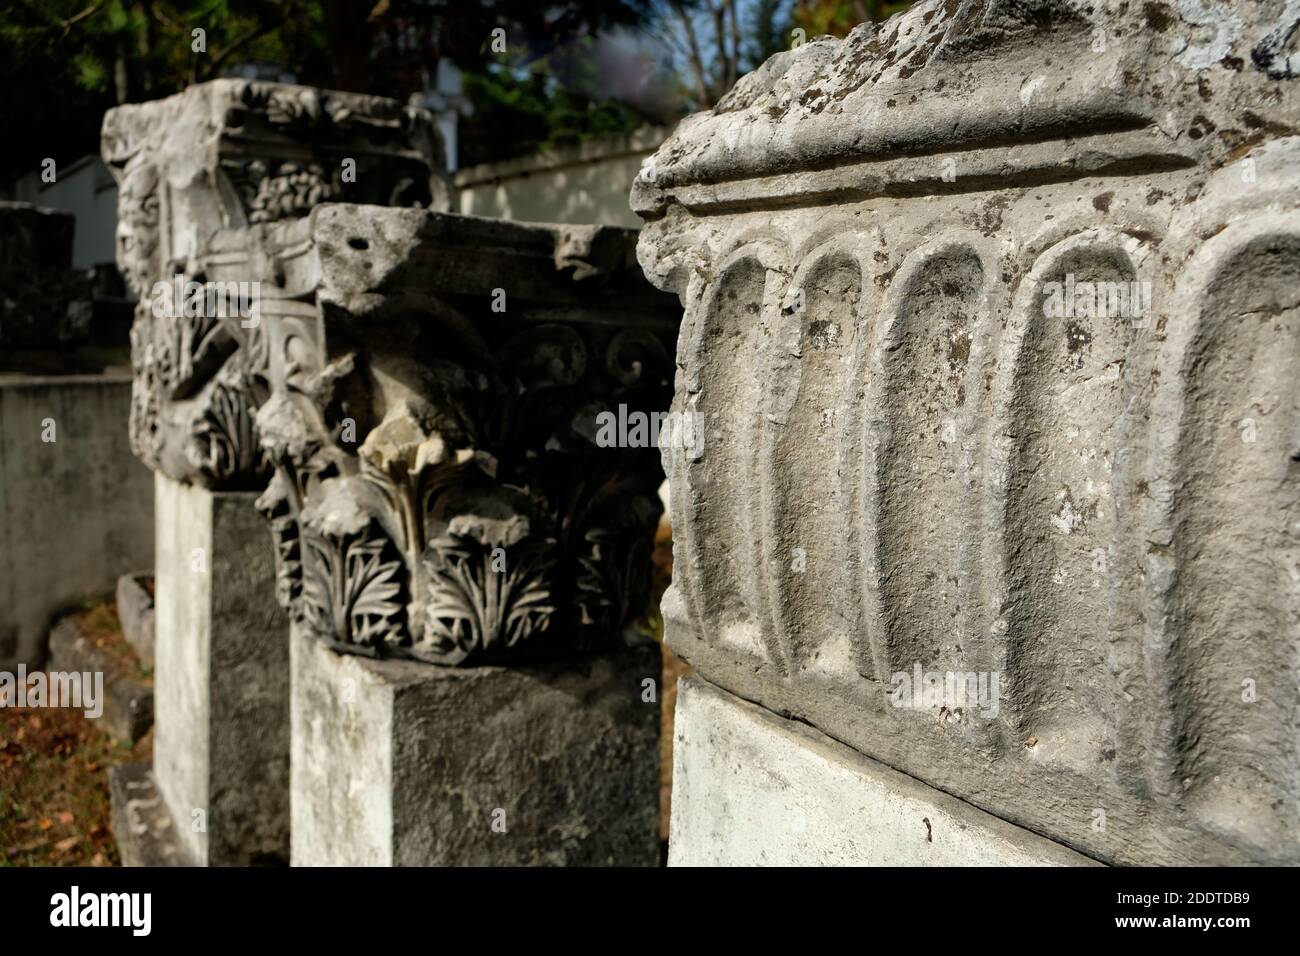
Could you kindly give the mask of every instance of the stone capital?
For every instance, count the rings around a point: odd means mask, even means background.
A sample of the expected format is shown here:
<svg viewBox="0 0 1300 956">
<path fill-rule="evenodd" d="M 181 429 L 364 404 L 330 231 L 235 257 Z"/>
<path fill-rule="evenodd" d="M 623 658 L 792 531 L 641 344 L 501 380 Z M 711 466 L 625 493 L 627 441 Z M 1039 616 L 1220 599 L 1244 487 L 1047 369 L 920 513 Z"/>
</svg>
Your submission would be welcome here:
<svg viewBox="0 0 1300 956">
<path fill-rule="evenodd" d="M 663 453 L 673 492 L 674 579 L 663 605 L 667 644 L 723 689 L 809 723 L 886 764 L 1110 863 L 1300 862 L 1300 759 L 1294 746 L 1300 699 L 1298 555 L 1300 551 L 1300 300 L 1300 96 L 1293 42 L 1300 24 L 1297 4 L 1077 3 L 1070 0 L 922 0 L 902 15 L 774 56 L 708 111 L 687 119 L 642 168 L 630 201 L 646 221 L 637 252 L 649 278 L 684 303 L 673 410 L 705 416 L 705 454 Z"/>
<path fill-rule="evenodd" d="M 601 434 L 602 413 L 647 422 L 669 404 L 679 305 L 644 281 L 634 257 L 635 233 L 615 228 L 536 225 L 341 203 L 318 207 L 307 219 L 262 228 L 259 243 L 225 254 L 225 236 L 214 241 L 210 275 L 257 267 L 280 280 L 263 304 L 270 392 L 255 421 L 275 478 L 258 503 L 270 520 L 278 558 L 279 597 L 304 632 L 345 652 L 454 665 L 521 661 L 562 655 L 608 643 L 645 610 L 663 470 L 649 434 Z"/>
<path fill-rule="evenodd" d="M 284 84 L 224 79 L 193 86 L 167 99 L 110 109 L 103 122 L 102 155 L 118 183 L 117 261 L 138 301 L 132 335 L 135 383 L 130 430 L 134 450 L 146 464 L 174 479 L 224 489 L 260 488 L 269 470 L 256 441 L 252 415 L 266 391 L 263 352 L 255 312 L 259 293 L 254 286 L 214 289 L 200 264 L 214 235 L 303 216 L 321 202 L 340 201 L 445 208 L 448 195 L 434 172 L 442 167 L 440 144 L 429 113 L 388 99 Z M 249 283 L 252 278 L 242 274 L 231 281 Z"/>
</svg>

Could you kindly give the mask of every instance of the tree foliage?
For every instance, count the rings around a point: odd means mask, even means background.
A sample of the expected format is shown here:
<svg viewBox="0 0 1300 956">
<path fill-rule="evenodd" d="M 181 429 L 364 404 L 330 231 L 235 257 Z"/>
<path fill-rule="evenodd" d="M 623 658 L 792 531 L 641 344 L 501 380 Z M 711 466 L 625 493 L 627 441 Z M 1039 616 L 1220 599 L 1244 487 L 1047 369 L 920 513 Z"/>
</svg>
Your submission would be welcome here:
<svg viewBox="0 0 1300 956">
<path fill-rule="evenodd" d="M 0 160 L 0 186 L 38 167 L 47 156 L 62 164 L 97 150 L 102 113 L 115 104 L 163 97 L 191 83 L 239 72 L 403 99 L 427 87 L 439 61 L 451 61 L 464 72 L 464 90 L 472 107 L 462 121 L 461 162 L 490 161 L 653 123 L 670 122 L 685 111 L 710 107 L 743 75 L 791 44 L 796 27 L 808 38 L 828 33 L 842 36 L 863 19 L 881 20 L 910 3 L 885 0 L 0 0 L 0 75 L 9 92 L 0 102 L 0 119 L 11 140 Z M 640 38 L 634 44 L 609 43 L 620 32 Z M 653 34 L 659 45 L 641 42 Z"/>
<path fill-rule="evenodd" d="M 657 18 L 664 40 L 680 64 L 682 99 L 693 109 L 704 109 L 713 105 L 734 86 L 737 79 L 757 67 L 774 54 L 791 48 L 794 43 L 824 35 L 844 37 L 859 23 L 869 20 L 879 22 L 910 6 L 913 0 L 659 0 Z"/>
<path fill-rule="evenodd" d="M 792 14 L 794 25 L 805 30 L 808 37 L 824 35 L 843 37 L 858 24 L 867 21 L 879 23 L 911 6 L 914 0 L 798 0 Z"/>
<path fill-rule="evenodd" d="M 501 63 L 530 64 L 530 72 L 543 73 L 547 55 L 567 44 L 610 27 L 642 24 L 650 11 L 648 0 L 219 0 L 0 0 L 0 75 L 11 93 L 0 101 L 0 121 L 14 139 L 0 162 L 0 184 L 37 167 L 44 156 L 65 162 L 97 149 L 102 112 L 115 104 L 153 99 L 178 91 L 186 85 L 252 67 L 272 78 L 401 98 L 421 90 L 442 58 L 481 78 L 472 88 L 486 96 L 505 100 L 528 97 L 533 119 L 547 123 L 552 113 L 559 129 L 581 127 L 580 111 L 589 110 L 594 128 L 639 122 L 638 118 L 561 92 L 554 83 L 522 82 L 507 96 L 511 80 L 500 78 Z M 511 129 L 502 125 L 497 142 L 480 144 L 483 155 L 515 152 Z M 492 48 L 493 30 L 504 30 L 507 57 Z"/>
</svg>

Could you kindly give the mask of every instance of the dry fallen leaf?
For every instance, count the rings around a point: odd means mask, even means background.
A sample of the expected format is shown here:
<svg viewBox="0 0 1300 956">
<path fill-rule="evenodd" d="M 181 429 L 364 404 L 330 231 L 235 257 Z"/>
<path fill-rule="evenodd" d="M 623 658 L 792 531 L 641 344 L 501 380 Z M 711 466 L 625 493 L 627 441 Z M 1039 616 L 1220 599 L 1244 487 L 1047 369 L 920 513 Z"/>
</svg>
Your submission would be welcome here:
<svg viewBox="0 0 1300 956">
<path fill-rule="evenodd" d="M 75 835 L 57 842 L 54 846 L 55 852 L 63 853 L 73 848 L 79 842 L 80 837 Z"/>
<path fill-rule="evenodd" d="M 54 823 L 52 819 L 46 817 L 40 821 L 39 825 L 42 830 L 47 830 L 53 827 Z"/>
<path fill-rule="evenodd" d="M 105 867 L 109 865 L 102 852 L 97 852 L 88 864 L 93 867 Z"/>
<path fill-rule="evenodd" d="M 55 817 L 60 824 L 69 825 L 73 823 L 75 818 L 73 813 L 67 811 L 63 811 L 56 814 Z"/>
</svg>

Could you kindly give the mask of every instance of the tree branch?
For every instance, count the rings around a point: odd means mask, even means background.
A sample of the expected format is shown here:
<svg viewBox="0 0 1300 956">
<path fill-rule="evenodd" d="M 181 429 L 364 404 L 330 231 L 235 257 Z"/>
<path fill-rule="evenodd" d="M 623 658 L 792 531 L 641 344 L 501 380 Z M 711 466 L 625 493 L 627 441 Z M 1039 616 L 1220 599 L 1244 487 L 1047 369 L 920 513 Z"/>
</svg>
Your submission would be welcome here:
<svg viewBox="0 0 1300 956">
<path fill-rule="evenodd" d="M 233 54 L 260 38 L 279 29 L 289 18 L 295 8 L 294 0 L 281 0 L 278 13 L 274 18 L 249 30 L 235 40 L 209 61 L 203 72 L 205 80 L 211 78 L 222 64 Z"/>
<path fill-rule="evenodd" d="M 211 59 L 203 73 L 205 79 L 211 78 L 219 67 L 234 53 L 263 36 L 275 31 L 282 25 L 282 20 L 276 20 L 251 29 L 237 39 Z"/>
<path fill-rule="evenodd" d="M 712 99 L 718 99 L 734 85 L 734 70 L 727 51 L 727 32 L 725 24 L 725 0 L 718 0 L 717 5 L 711 7 L 710 12 L 713 19 L 713 25 L 718 56 L 718 85 L 717 96 Z"/>
<path fill-rule="evenodd" d="M 736 0 L 727 0 L 727 6 L 730 17 L 732 46 L 731 56 L 732 74 L 732 81 L 730 85 L 734 86 L 740 75 L 741 63 L 741 35 L 738 20 Z"/>
<path fill-rule="evenodd" d="M 100 0 L 69 19 L 64 21 L 62 25 L 65 32 L 78 23 L 96 13 L 103 5 L 103 0 Z"/>
<path fill-rule="evenodd" d="M 672 0 L 671 5 L 681 22 L 685 32 L 689 54 L 688 58 L 695 80 L 701 108 L 706 109 L 713 105 L 704 73 L 703 64 L 693 23 L 679 0 Z"/>
</svg>

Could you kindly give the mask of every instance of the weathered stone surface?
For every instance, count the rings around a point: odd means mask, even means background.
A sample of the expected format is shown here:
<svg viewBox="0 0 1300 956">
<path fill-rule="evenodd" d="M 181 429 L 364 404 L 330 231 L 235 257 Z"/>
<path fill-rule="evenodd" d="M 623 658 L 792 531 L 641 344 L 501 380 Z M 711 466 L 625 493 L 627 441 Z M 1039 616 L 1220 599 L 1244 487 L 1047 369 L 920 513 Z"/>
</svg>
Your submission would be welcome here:
<svg viewBox="0 0 1300 956">
<path fill-rule="evenodd" d="M 923 0 L 902 16 L 775 56 L 708 112 L 686 120 L 640 174 L 631 202 L 646 219 L 638 253 L 648 275 L 685 305 L 674 407 L 707 415 L 704 456 L 663 455 L 673 488 L 674 583 L 663 603 L 668 644 L 718 686 L 813 725 L 875 758 L 1012 821 L 1114 863 L 1300 863 L 1300 592 L 1296 587 L 1300 535 L 1300 358 L 1300 91 L 1292 46 L 1300 16 L 1297 4 L 1075 3 L 1064 0 Z M 916 668 L 1001 676 L 993 707 L 890 707 L 895 678 Z"/>
<path fill-rule="evenodd" d="M 178 833 L 177 828 L 156 787 L 149 763 L 118 764 L 110 768 L 109 777 L 113 832 L 123 866 L 132 867 L 194 866 Z"/>
<path fill-rule="evenodd" d="M 616 228 L 536 226 L 419 211 L 327 204 L 302 221 L 267 228 L 259 245 L 234 247 L 219 235 L 210 248 L 208 275 L 234 275 L 264 263 L 281 279 L 262 303 L 272 391 L 256 417 L 261 439 L 277 474 L 258 504 L 270 520 L 279 563 L 278 595 L 303 629 L 343 651 L 453 665 L 528 660 L 591 648 L 611 639 L 645 610 L 663 469 L 647 435 L 635 446 L 600 444 L 597 425 L 601 412 L 647 415 L 665 408 L 671 395 L 672 348 L 680 313 L 677 303 L 645 282 L 634 260 L 635 233 Z"/>
<path fill-rule="evenodd" d="M 283 862 L 288 856 L 289 663 L 288 623 L 275 601 L 273 556 L 266 546 L 264 524 L 254 508 L 252 493 L 218 492 L 176 482 L 160 474 L 156 476 L 157 523 L 155 684 L 156 688 L 155 779 L 189 857 L 203 865 Z"/>
<path fill-rule="evenodd" d="M 130 377 L 122 374 L 35 377 L 0 375 L 0 670 L 13 670 L 19 662 L 37 666 L 45 651 L 45 639 L 56 616 L 72 604 L 111 594 L 118 574 L 153 563 L 153 506 L 150 473 L 132 456 L 122 426 L 130 406 Z"/>
<path fill-rule="evenodd" d="M 58 672 L 103 675 L 102 725 L 113 738 L 129 746 L 137 742 L 152 727 L 154 711 L 152 683 L 138 674 L 126 672 L 109 653 L 99 648 L 84 634 L 75 618 L 65 617 L 56 624 L 50 633 L 49 650 L 50 654 L 49 669 Z"/>
<path fill-rule="evenodd" d="M 379 661 L 338 654 L 297 627 L 293 639 L 292 861 L 294 865 L 653 865 L 658 862 L 658 705 L 643 700 L 643 680 L 659 680 L 659 646 L 649 642 L 529 667 L 442 667 L 409 661 Z"/>
<path fill-rule="evenodd" d="M 133 448 L 147 465 L 175 479 L 223 489 L 261 489 L 270 473 L 258 443 L 252 416 L 266 392 L 266 347 L 257 317 L 232 314 L 154 315 L 156 282 L 209 281 L 198 261 L 215 233 L 300 217 L 318 204 L 330 200 L 444 208 L 448 200 L 433 171 L 441 166 L 441 149 L 429 113 L 391 100 L 283 84 L 224 79 L 193 86 L 164 100 L 115 108 L 104 115 L 102 156 L 119 183 L 118 262 L 139 301 L 131 337 L 135 380 L 130 430 Z"/>
<path fill-rule="evenodd" d="M 116 608 L 124 635 L 144 661 L 152 664 L 155 639 L 155 615 L 154 600 L 149 588 L 153 581 L 153 574 L 138 572 L 119 576 L 116 592 Z"/>
<path fill-rule="evenodd" d="M 1015 826 L 877 762 L 803 724 L 788 720 L 740 699 L 698 677 L 689 675 L 680 681 L 674 720 L 674 782 L 669 857 L 671 866 L 1073 866 L 1098 864 L 1070 849 Z"/>
</svg>

